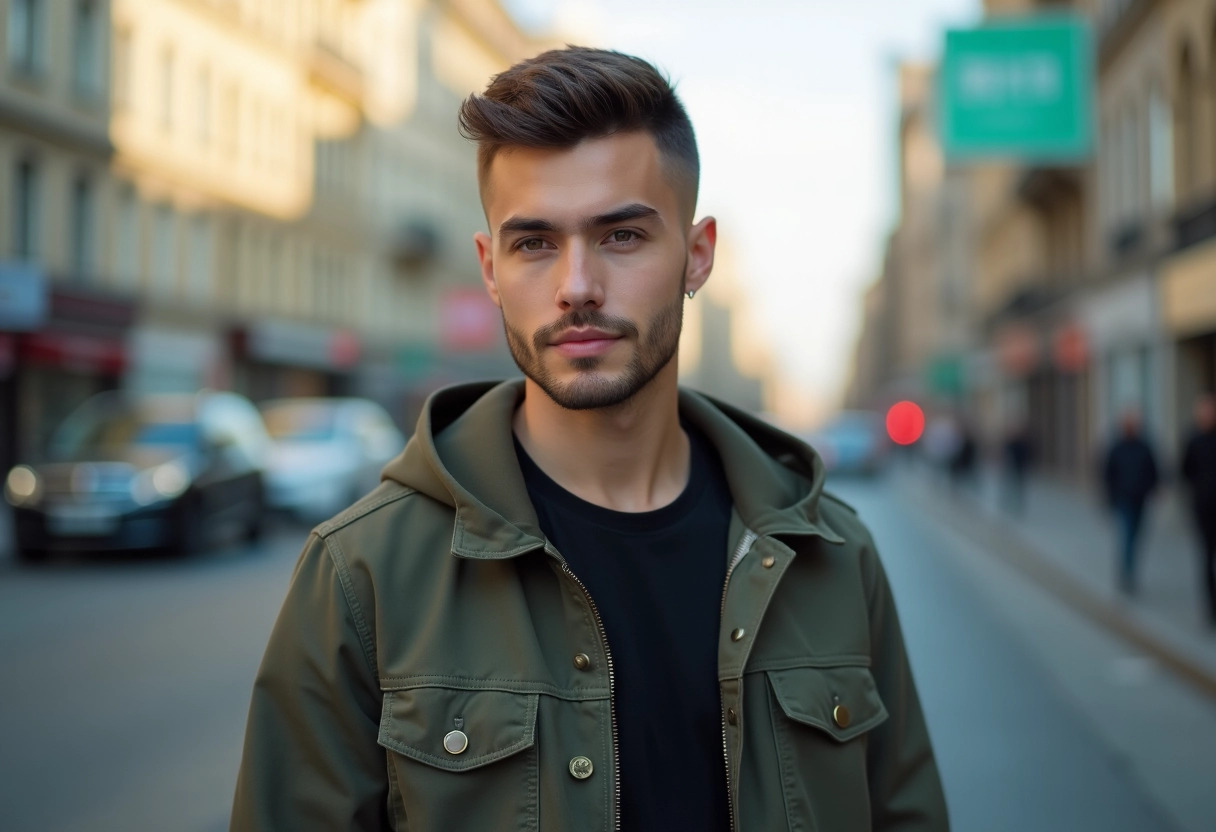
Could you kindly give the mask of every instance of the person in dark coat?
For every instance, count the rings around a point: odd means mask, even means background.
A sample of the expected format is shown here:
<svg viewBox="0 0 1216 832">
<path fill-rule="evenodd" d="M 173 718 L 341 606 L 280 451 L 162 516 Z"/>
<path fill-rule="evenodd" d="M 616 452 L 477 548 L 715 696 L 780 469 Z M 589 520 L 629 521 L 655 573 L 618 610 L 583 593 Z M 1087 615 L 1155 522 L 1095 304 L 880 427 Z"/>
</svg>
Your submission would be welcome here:
<svg viewBox="0 0 1216 832">
<path fill-rule="evenodd" d="M 1008 510 L 1019 515 L 1024 512 L 1026 495 L 1026 483 L 1032 457 L 1032 449 L 1029 431 L 1025 423 L 1019 423 L 1009 433 L 1004 444 L 1005 480 L 1004 503 Z"/>
<path fill-rule="evenodd" d="M 1195 407 L 1195 430 L 1186 443 L 1182 455 L 1182 474 L 1190 492 L 1191 504 L 1201 544 L 1201 567 L 1206 590 L 1210 625 L 1216 629 L 1216 395 L 1208 394 L 1198 400 Z"/>
<path fill-rule="evenodd" d="M 1120 538 L 1119 589 L 1126 594 L 1134 593 L 1136 586 L 1136 562 L 1137 548 L 1146 502 L 1158 484 L 1158 469 L 1154 453 L 1142 434 L 1140 417 L 1137 411 L 1129 410 L 1122 416 L 1119 437 L 1112 443 L 1105 456 L 1103 468 L 1103 480 L 1106 498 L 1118 521 Z"/>
</svg>

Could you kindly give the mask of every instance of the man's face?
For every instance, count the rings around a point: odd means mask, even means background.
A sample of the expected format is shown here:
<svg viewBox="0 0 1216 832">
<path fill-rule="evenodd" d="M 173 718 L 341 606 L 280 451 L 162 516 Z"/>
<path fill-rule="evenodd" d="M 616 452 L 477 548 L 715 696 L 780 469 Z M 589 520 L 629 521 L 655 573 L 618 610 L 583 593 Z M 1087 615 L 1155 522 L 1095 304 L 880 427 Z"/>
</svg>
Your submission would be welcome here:
<svg viewBox="0 0 1216 832">
<path fill-rule="evenodd" d="M 500 152 L 490 165 L 483 192 L 491 234 L 476 235 L 485 286 L 502 312 L 511 353 L 519 368 L 555 402 L 568 409 L 605 408 L 627 401 L 669 366 L 676 352 L 682 323 L 683 291 L 700 288 L 712 267 L 715 228 L 711 217 L 691 227 L 683 217 L 680 195 L 664 172 L 659 152 L 648 133 L 630 132 L 584 142 L 564 151 L 511 148 Z"/>
</svg>

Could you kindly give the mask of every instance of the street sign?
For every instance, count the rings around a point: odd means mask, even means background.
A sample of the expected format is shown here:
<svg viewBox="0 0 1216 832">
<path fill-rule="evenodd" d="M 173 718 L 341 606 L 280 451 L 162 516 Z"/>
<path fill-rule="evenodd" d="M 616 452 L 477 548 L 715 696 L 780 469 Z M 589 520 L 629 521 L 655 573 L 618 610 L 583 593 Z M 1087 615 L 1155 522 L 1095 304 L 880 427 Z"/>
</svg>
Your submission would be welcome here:
<svg viewBox="0 0 1216 832">
<path fill-rule="evenodd" d="M 943 150 L 950 162 L 996 158 L 1066 164 L 1083 161 L 1090 153 L 1093 139 L 1092 116 L 1094 95 L 1092 35 L 1086 20 L 1070 15 L 996 18 L 973 30 L 948 30 L 940 78 L 940 125 Z"/>
</svg>

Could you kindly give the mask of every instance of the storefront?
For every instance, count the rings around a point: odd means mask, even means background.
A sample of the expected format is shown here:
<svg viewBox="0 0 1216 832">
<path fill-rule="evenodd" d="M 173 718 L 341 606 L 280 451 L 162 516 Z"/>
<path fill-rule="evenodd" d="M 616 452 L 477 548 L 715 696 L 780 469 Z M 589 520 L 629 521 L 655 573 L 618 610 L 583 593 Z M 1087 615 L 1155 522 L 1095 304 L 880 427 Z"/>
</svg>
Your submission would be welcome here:
<svg viewBox="0 0 1216 832">
<path fill-rule="evenodd" d="M 233 330 L 230 341 L 232 359 L 233 389 L 256 401 L 282 397 L 334 396 L 354 394 L 354 373 L 362 354 L 361 342 L 353 332 L 291 321 L 266 320 Z"/>
<path fill-rule="evenodd" d="M 1091 428 L 1096 452 L 1115 435 L 1120 417 L 1131 409 L 1141 414 L 1148 437 L 1156 444 L 1169 446 L 1172 415 L 1170 366 L 1173 349 L 1164 327 L 1156 283 L 1152 271 L 1143 271 L 1125 277 L 1087 295 L 1079 309 L 1092 342 L 1094 370 L 1092 386 L 1094 406 Z"/>
<path fill-rule="evenodd" d="M 159 319 L 145 319 L 131 331 L 128 341 L 130 365 L 124 381 L 124 388 L 135 393 L 162 393 L 193 392 L 203 388 L 226 389 L 231 385 L 231 369 L 228 365 L 227 350 L 220 330 L 209 328 L 199 321 Z"/>
<path fill-rule="evenodd" d="M 1176 347 L 1175 384 L 1176 425 L 1180 435 L 1187 429 L 1194 400 L 1203 393 L 1216 391 L 1216 240 L 1187 249 L 1173 257 L 1165 265 L 1161 286 L 1161 302 L 1166 324 Z"/>
<path fill-rule="evenodd" d="M 88 397 L 100 391 L 119 387 L 129 363 L 127 336 L 137 313 L 134 303 L 84 289 L 52 287 L 47 294 L 47 316 L 38 330 L 6 336 L 12 369 L 5 383 L 7 397 L 12 395 L 10 429 L 4 439 L 6 463 L 37 457 L 44 452 L 51 434 L 64 418 Z"/>
</svg>

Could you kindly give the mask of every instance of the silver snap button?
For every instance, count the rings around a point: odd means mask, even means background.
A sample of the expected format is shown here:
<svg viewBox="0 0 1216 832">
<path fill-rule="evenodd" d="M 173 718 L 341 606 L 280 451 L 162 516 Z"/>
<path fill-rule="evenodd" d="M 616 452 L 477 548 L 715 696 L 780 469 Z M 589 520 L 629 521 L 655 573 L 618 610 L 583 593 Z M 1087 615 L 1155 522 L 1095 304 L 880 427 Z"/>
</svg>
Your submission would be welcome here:
<svg viewBox="0 0 1216 832">
<path fill-rule="evenodd" d="M 736 628 L 731 632 L 730 637 L 733 642 L 737 642 L 741 641 L 744 637 L 746 633 L 743 628 Z"/>
<path fill-rule="evenodd" d="M 569 764 L 569 770 L 571 775 L 576 779 L 582 780 L 589 778 L 592 774 L 594 769 L 592 761 L 588 758 L 584 756 L 577 756 L 572 758 Z"/>
<path fill-rule="evenodd" d="M 453 755 L 458 755 L 464 752 L 468 746 L 468 737 L 463 731 L 455 730 L 450 732 L 444 737 L 443 744 L 445 751 Z"/>
<path fill-rule="evenodd" d="M 583 671 L 588 670 L 591 665 L 591 659 L 587 654 L 583 653 L 575 654 L 574 661 L 574 665 L 578 670 Z"/>
</svg>

